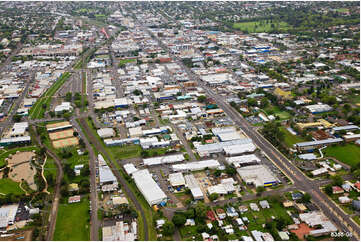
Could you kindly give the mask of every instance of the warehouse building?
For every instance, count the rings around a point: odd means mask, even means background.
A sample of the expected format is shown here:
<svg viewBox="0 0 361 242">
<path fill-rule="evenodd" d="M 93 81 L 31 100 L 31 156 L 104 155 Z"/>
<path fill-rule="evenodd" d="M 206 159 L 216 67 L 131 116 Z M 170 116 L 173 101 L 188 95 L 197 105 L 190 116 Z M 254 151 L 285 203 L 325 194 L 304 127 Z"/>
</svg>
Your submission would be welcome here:
<svg viewBox="0 0 361 242">
<path fill-rule="evenodd" d="M 237 167 L 237 171 L 242 180 L 248 184 L 250 184 L 256 186 L 256 187 L 261 186 L 269 186 L 276 185 L 280 182 L 279 181 L 265 166 L 261 165 L 251 165 L 253 166 L 249 166 L 238 168 Z"/>
<path fill-rule="evenodd" d="M 159 157 L 155 157 L 144 159 L 143 158 L 144 165 L 150 166 L 155 165 L 166 164 L 178 162 L 184 161 L 185 159 L 183 155 L 184 154 L 177 154 L 175 155 L 163 156 Z"/>
<path fill-rule="evenodd" d="M 162 204 L 160 205 L 165 205 L 167 198 L 166 194 L 164 193 L 158 185 L 153 179 L 151 174 L 149 173 L 148 169 L 142 169 L 144 170 L 139 170 L 133 173 L 133 178 L 139 190 L 143 195 L 146 200 L 150 206 L 157 205 Z"/>
<path fill-rule="evenodd" d="M 252 154 L 248 155 L 244 155 L 240 156 L 228 157 L 225 158 L 226 162 L 230 165 L 232 165 L 237 168 L 252 165 L 256 165 L 260 163 L 261 161 L 255 154 Z"/>
<path fill-rule="evenodd" d="M 20 204 L 13 204 L 11 205 L 5 205 L 1 207 L 0 208 L 0 232 L 6 232 L 7 228 L 9 225 L 13 225 L 15 222 L 15 218 L 19 205 Z"/>
<path fill-rule="evenodd" d="M 204 161 L 188 162 L 188 163 L 172 165 L 172 169 L 175 171 L 193 171 L 202 170 L 207 168 L 212 169 L 216 169 L 220 167 L 220 163 L 216 160 L 202 160 Z"/>
<path fill-rule="evenodd" d="M 186 185 L 190 190 L 192 195 L 195 200 L 199 200 L 204 199 L 204 195 L 203 195 L 202 191 L 198 182 L 194 176 L 193 174 L 188 174 L 190 175 L 185 175 L 184 177 L 186 184 Z"/>
<path fill-rule="evenodd" d="M 257 148 L 254 145 L 252 140 L 248 138 L 243 138 L 241 139 L 231 140 L 229 141 L 216 143 L 195 145 L 197 151 L 201 158 L 202 157 L 206 157 L 211 155 L 212 154 L 221 153 L 225 151 L 223 150 L 227 147 L 234 146 L 232 149 L 231 148 L 227 149 L 226 149 L 228 154 L 231 155 L 229 154 L 236 155 L 241 153 L 234 151 L 235 148 L 242 148 L 240 149 L 244 151 L 242 152 L 252 152 L 250 151 Z M 234 145 L 245 145 L 241 147 L 237 147 L 235 146 Z"/>
<path fill-rule="evenodd" d="M 99 136 L 99 137 L 104 138 L 108 138 L 113 137 L 115 136 L 115 132 L 113 128 L 100 128 L 102 129 L 98 129 L 97 132 Z"/>
<path fill-rule="evenodd" d="M 305 106 L 306 109 L 313 114 L 315 114 L 331 111 L 332 109 L 333 108 L 326 104 L 313 104 L 315 105 L 311 105 Z"/>
<path fill-rule="evenodd" d="M 171 186 L 176 187 L 180 187 L 186 185 L 185 180 L 182 173 L 180 172 L 175 173 L 169 174 L 169 181 L 171 185 Z"/>
<path fill-rule="evenodd" d="M 117 189 L 118 187 L 118 183 L 117 179 L 114 175 L 112 171 L 105 161 L 102 155 L 100 154 L 98 155 L 99 171 L 99 181 L 101 188 L 102 186 L 102 191 L 113 191 Z"/>
<path fill-rule="evenodd" d="M 135 172 L 139 170 L 133 165 L 135 164 L 130 163 L 126 163 L 128 164 L 123 165 L 124 169 L 128 175 L 133 175 L 131 174 Z"/>
</svg>

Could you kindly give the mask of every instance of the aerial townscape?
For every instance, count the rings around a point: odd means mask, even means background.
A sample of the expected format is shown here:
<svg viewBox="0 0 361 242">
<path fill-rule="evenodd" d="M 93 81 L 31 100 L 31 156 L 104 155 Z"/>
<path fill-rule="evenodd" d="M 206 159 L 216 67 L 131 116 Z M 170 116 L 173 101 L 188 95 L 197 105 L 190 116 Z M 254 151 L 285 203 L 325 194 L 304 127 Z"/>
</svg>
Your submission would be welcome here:
<svg viewBox="0 0 361 242">
<path fill-rule="evenodd" d="M 171 1 L 18 1 L 8 2 L 0 1 L 0 241 L 296 241 L 360 241 L 360 1 Z"/>
</svg>

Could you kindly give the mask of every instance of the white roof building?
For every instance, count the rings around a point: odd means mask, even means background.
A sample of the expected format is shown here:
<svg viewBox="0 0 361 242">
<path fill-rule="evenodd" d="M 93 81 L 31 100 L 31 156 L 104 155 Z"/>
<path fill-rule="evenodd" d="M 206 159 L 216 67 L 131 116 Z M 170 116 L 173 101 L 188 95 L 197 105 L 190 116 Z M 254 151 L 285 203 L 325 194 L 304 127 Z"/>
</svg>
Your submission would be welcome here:
<svg viewBox="0 0 361 242">
<path fill-rule="evenodd" d="M 216 169 L 220 167 L 220 163 L 216 160 L 202 160 L 204 161 L 188 162 L 188 163 L 172 165 L 172 169 L 175 171 L 191 171 L 202 170 L 206 168 L 212 169 Z"/>
<path fill-rule="evenodd" d="M 61 104 L 56 106 L 54 110 L 56 112 L 54 113 L 59 113 L 64 111 L 68 111 L 72 110 L 72 106 L 71 106 L 70 102 L 62 102 Z"/>
<path fill-rule="evenodd" d="M 196 179 L 193 174 L 189 174 L 184 176 L 186 182 L 186 186 L 191 190 L 192 195 L 194 199 L 203 199 L 204 197 L 204 196 L 201 189 L 199 184 L 197 180 Z"/>
<path fill-rule="evenodd" d="M 172 187 L 173 186 L 180 186 L 185 185 L 185 180 L 182 173 L 180 172 L 175 173 L 169 174 L 169 181 Z"/>
<path fill-rule="evenodd" d="M 249 165 L 258 164 L 262 161 L 254 154 L 250 154 L 248 155 L 236 156 L 230 157 L 226 157 L 225 159 L 227 163 L 231 165 L 233 164 L 236 168 Z"/>
<path fill-rule="evenodd" d="M 138 188 L 150 206 L 158 204 L 167 200 L 167 196 L 153 179 L 151 174 L 149 173 L 148 169 L 142 169 L 144 170 L 139 170 L 133 173 L 133 178 Z"/>
<path fill-rule="evenodd" d="M 277 184 L 279 181 L 265 166 L 261 165 L 251 165 L 253 166 L 249 166 L 238 168 L 236 169 L 242 180 L 249 184 L 253 184 L 256 186 L 270 186 L 274 184 Z"/>
<path fill-rule="evenodd" d="M 10 205 L 7 205 L 0 207 L 0 231 L 7 228 L 8 225 L 13 225 L 15 221 L 15 217 L 19 204 L 14 204 Z"/>
<path fill-rule="evenodd" d="M 139 170 L 133 165 L 135 164 L 129 163 L 128 163 L 124 165 L 123 166 L 127 174 L 130 175 L 135 172 Z"/>
<path fill-rule="evenodd" d="M 186 160 L 185 159 L 183 155 L 184 154 L 175 154 L 177 155 L 173 155 L 165 156 L 155 157 L 144 159 L 143 158 L 144 165 L 148 165 L 148 166 L 164 164 L 173 163 L 178 162 Z"/>
<path fill-rule="evenodd" d="M 102 138 L 108 138 L 113 137 L 115 136 L 115 132 L 113 128 L 102 128 L 97 130 L 98 135 Z"/>
</svg>

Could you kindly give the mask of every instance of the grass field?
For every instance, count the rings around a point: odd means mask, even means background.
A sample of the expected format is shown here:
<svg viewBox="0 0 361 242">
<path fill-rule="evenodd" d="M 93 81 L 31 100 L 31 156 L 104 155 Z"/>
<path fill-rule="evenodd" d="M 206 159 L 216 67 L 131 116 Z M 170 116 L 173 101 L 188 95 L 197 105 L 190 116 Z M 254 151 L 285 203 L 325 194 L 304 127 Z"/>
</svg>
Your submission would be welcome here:
<svg viewBox="0 0 361 242">
<path fill-rule="evenodd" d="M 2 178 L 4 179 L 0 179 L 0 195 L 3 194 L 9 194 L 11 193 L 16 195 L 20 195 L 24 194 L 23 190 L 19 187 L 19 183 L 15 182 L 8 178 Z"/>
<path fill-rule="evenodd" d="M 235 23 L 233 24 L 233 28 L 238 29 L 242 31 L 255 32 L 269 32 L 273 30 L 287 30 L 289 27 L 287 23 L 285 22 L 281 22 L 273 23 L 262 21 L 264 22 L 258 21 L 253 21 L 251 22 L 245 22 Z"/>
<path fill-rule="evenodd" d="M 299 136 L 296 136 L 290 133 L 286 128 L 282 126 L 281 128 L 280 126 L 280 130 L 284 133 L 285 137 L 284 143 L 288 146 L 286 147 L 288 147 L 292 148 L 294 143 L 302 142 L 306 141 L 306 140 Z"/>
<path fill-rule="evenodd" d="M 135 62 L 137 60 L 135 59 L 124 59 L 120 60 L 118 65 L 119 67 L 127 63 Z"/>
<path fill-rule="evenodd" d="M 44 117 L 44 113 L 47 110 L 43 108 L 44 103 L 47 107 L 49 107 L 52 97 L 61 86 L 67 81 L 71 74 L 68 72 L 64 72 L 61 76 L 36 102 L 32 107 L 29 112 L 29 115 L 30 119 L 40 119 Z"/>
<path fill-rule="evenodd" d="M 5 159 L 9 156 L 9 155 L 14 154 L 18 151 L 28 151 L 37 150 L 39 149 L 35 146 L 24 146 L 26 147 L 21 147 L 8 150 L 7 150 L 0 154 L 0 167 L 2 167 L 6 165 Z"/>
<path fill-rule="evenodd" d="M 68 204 L 60 204 L 59 207 L 54 235 L 54 241 L 86 241 L 90 240 L 90 230 L 89 217 L 90 219 L 89 210 L 89 203 L 88 199 L 83 197 L 80 203 Z"/>
<path fill-rule="evenodd" d="M 138 145 L 127 145 L 125 146 L 114 146 L 108 147 L 106 148 L 109 153 L 111 153 L 115 160 L 127 159 L 132 158 L 139 157 L 141 153 L 142 148 Z"/>
<path fill-rule="evenodd" d="M 273 106 L 270 106 L 266 108 L 265 109 L 265 110 L 268 116 L 269 115 L 274 114 L 272 115 L 277 116 L 281 119 L 279 120 L 286 120 L 290 118 L 291 116 L 287 111 L 283 111 L 278 108 L 280 107 L 275 106 L 271 105 Z"/>
<path fill-rule="evenodd" d="M 347 8 L 338 8 L 340 9 L 336 9 L 336 11 L 341 13 L 345 13 L 349 11 Z"/>
<path fill-rule="evenodd" d="M 351 166 L 355 166 L 360 163 L 360 147 L 354 144 L 349 143 L 349 144 L 344 145 L 330 146 L 323 150 L 325 156 L 330 156 L 335 158 L 342 162 Z"/>
</svg>

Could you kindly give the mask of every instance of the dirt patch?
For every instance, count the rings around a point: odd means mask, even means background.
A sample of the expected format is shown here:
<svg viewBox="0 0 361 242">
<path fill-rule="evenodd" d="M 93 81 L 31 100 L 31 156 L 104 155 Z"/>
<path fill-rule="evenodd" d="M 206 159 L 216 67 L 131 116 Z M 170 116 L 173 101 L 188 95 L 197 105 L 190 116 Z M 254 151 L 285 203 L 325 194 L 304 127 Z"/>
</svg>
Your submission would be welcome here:
<svg viewBox="0 0 361 242">
<path fill-rule="evenodd" d="M 296 230 L 291 230 L 291 232 L 295 233 L 297 237 L 301 240 L 304 240 L 304 236 L 308 235 L 310 232 L 311 231 L 315 229 L 309 227 L 307 224 L 303 223 L 302 223 L 298 225 L 300 227 Z"/>
<path fill-rule="evenodd" d="M 36 191 L 37 187 L 34 181 L 34 177 L 36 174 L 36 168 L 32 166 L 31 161 L 35 156 L 35 152 L 19 152 L 15 154 L 8 157 L 8 166 L 10 167 L 9 178 L 16 182 L 22 182 L 22 180 L 26 181 L 31 189 Z"/>
</svg>

